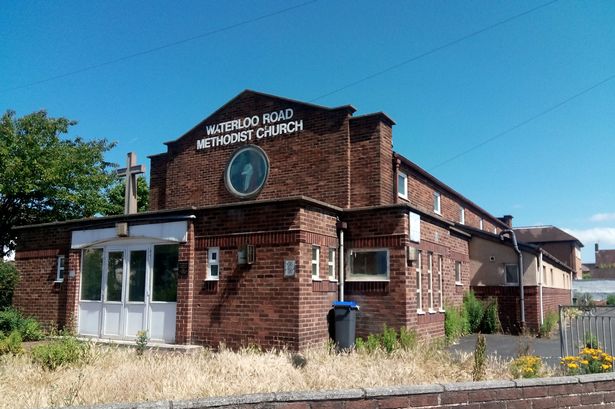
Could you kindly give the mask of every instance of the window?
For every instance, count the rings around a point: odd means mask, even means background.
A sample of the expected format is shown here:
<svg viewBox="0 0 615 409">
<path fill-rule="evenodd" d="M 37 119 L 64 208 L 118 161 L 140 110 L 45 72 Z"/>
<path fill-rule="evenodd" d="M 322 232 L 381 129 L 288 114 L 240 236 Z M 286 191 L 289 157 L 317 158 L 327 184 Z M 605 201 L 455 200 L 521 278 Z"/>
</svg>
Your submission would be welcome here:
<svg viewBox="0 0 615 409">
<path fill-rule="evenodd" d="M 153 293 L 152 301 L 173 302 L 177 302 L 177 289 L 178 267 L 179 246 L 175 244 L 166 244 L 164 245 L 154 245 L 154 252 L 153 283 L 152 285 Z"/>
<path fill-rule="evenodd" d="M 429 310 L 430 312 L 434 312 L 434 308 L 433 310 L 434 305 L 433 288 L 433 253 L 429 252 L 428 255 L 428 294 Z"/>
<path fill-rule="evenodd" d="M 389 276 L 389 252 L 385 249 L 381 249 L 377 250 L 352 250 L 350 253 L 350 280 L 366 280 L 381 281 L 388 280 Z"/>
<path fill-rule="evenodd" d="M 103 260 L 103 251 L 100 247 L 99 249 L 87 249 L 82 252 L 81 287 L 80 294 L 82 301 L 101 301 L 101 287 Z"/>
<path fill-rule="evenodd" d="M 312 246 L 312 258 L 311 262 L 312 272 L 312 278 L 315 279 L 319 279 L 319 266 L 320 252 L 320 248 L 317 246 Z"/>
<path fill-rule="evenodd" d="M 554 286 L 555 285 L 554 280 L 554 273 L 553 268 L 550 268 L 550 278 L 551 286 Z"/>
<path fill-rule="evenodd" d="M 57 258 L 56 283 L 57 282 L 63 282 L 65 270 L 65 256 L 60 254 Z"/>
<path fill-rule="evenodd" d="M 465 208 L 460 206 L 459 219 L 459 223 L 461 224 L 465 224 Z"/>
<path fill-rule="evenodd" d="M 547 275 L 546 266 L 544 266 L 542 267 L 543 271 L 543 284 L 546 285 L 547 283 Z"/>
<path fill-rule="evenodd" d="M 397 184 L 398 196 L 402 198 L 406 199 L 408 198 L 407 183 L 407 175 L 401 172 L 398 172 L 397 177 Z"/>
<path fill-rule="evenodd" d="M 418 256 L 416 272 L 416 286 L 417 308 L 417 313 L 423 313 L 422 294 L 422 253 L 419 249 Z"/>
<path fill-rule="evenodd" d="M 482 218 L 481 218 L 479 222 L 479 226 L 480 230 L 483 230 L 484 226 L 484 222 Z"/>
<path fill-rule="evenodd" d="M 517 284 L 519 283 L 518 270 L 518 265 L 516 264 L 506 264 L 505 266 L 506 284 Z"/>
<path fill-rule="evenodd" d="M 421 215 L 411 212 L 409 214 L 409 237 L 410 241 L 416 242 L 420 242 L 420 238 L 421 232 L 420 225 L 421 221 L 420 216 Z"/>
<path fill-rule="evenodd" d="M 438 214 L 441 214 L 441 196 L 439 192 L 434 192 L 434 212 Z"/>
<path fill-rule="evenodd" d="M 336 250 L 332 248 L 329 249 L 328 268 L 328 275 L 330 280 L 335 280 L 336 278 L 335 274 L 336 254 Z"/>
<path fill-rule="evenodd" d="M 462 265 L 460 261 L 455 261 L 455 281 L 456 285 L 461 285 L 462 283 Z"/>
<path fill-rule="evenodd" d="M 219 262 L 220 248 L 218 247 L 208 248 L 208 257 L 207 276 L 207 280 L 219 280 L 220 270 Z"/>
<path fill-rule="evenodd" d="M 439 309 L 442 313 L 444 311 L 443 298 L 443 256 L 439 256 L 438 259 L 438 280 L 439 284 L 438 293 L 438 303 Z"/>
</svg>

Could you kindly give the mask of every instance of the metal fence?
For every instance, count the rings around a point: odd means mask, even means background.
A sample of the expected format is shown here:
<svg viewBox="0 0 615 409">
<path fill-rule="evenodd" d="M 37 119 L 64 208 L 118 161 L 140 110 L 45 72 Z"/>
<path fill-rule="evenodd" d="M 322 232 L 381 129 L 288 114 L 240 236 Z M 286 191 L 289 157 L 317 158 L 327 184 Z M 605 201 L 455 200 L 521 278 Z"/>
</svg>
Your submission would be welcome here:
<svg viewBox="0 0 615 409">
<path fill-rule="evenodd" d="M 599 348 L 612 356 L 615 352 L 615 307 L 607 306 L 559 306 L 559 328 L 560 334 L 561 356 L 577 355 L 583 347 Z"/>
</svg>

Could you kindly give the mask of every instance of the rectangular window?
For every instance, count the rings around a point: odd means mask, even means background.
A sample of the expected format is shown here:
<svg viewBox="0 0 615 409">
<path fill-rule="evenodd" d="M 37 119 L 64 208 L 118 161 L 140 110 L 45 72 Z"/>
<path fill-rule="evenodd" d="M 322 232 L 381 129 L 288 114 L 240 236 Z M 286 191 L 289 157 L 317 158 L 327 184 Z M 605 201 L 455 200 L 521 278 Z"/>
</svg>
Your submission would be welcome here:
<svg viewBox="0 0 615 409">
<path fill-rule="evenodd" d="M 80 293 L 82 301 L 101 301 L 101 287 L 103 263 L 103 249 L 87 249 L 82 252 L 81 289 Z"/>
<path fill-rule="evenodd" d="M 465 208 L 460 206 L 459 221 L 460 224 L 465 224 Z"/>
<path fill-rule="evenodd" d="M 179 246 L 175 244 L 170 244 L 166 245 L 158 245 L 154 246 L 153 288 L 153 301 L 166 302 L 177 302 L 177 296 L 178 260 L 179 250 Z"/>
<path fill-rule="evenodd" d="M 422 294 L 422 253 L 419 249 L 418 256 L 416 272 L 416 286 L 417 308 L 417 313 L 423 313 Z"/>
<path fill-rule="evenodd" d="M 554 273 L 553 268 L 550 268 L 550 278 L 551 286 L 554 286 L 555 285 L 554 280 Z"/>
<path fill-rule="evenodd" d="M 207 276 L 207 280 L 219 280 L 220 272 L 220 264 L 219 260 L 220 252 L 220 248 L 218 247 L 208 248 L 208 255 Z"/>
<path fill-rule="evenodd" d="M 146 250 L 135 250 L 130 252 L 129 272 L 128 281 L 128 302 L 145 302 L 145 286 L 146 274 L 147 252 Z"/>
<path fill-rule="evenodd" d="M 519 283 L 518 270 L 518 265 L 516 264 L 506 264 L 505 267 L 505 276 L 506 284 L 517 284 Z"/>
<path fill-rule="evenodd" d="M 409 214 L 409 235 L 410 241 L 416 242 L 420 242 L 420 238 L 421 232 L 420 225 L 421 221 L 420 216 L 421 215 L 411 212 Z"/>
<path fill-rule="evenodd" d="M 543 284 L 546 285 L 547 283 L 547 273 L 546 268 L 545 266 L 541 267 L 543 268 Z"/>
<path fill-rule="evenodd" d="M 483 230 L 484 228 L 484 222 L 482 218 L 481 218 L 479 222 L 479 226 L 480 230 Z"/>
<path fill-rule="evenodd" d="M 109 251 L 107 255 L 107 284 L 105 296 L 105 300 L 109 302 L 122 302 L 123 273 L 124 271 L 124 251 Z"/>
<path fill-rule="evenodd" d="M 455 261 L 455 281 L 456 285 L 461 285 L 462 283 L 462 265 L 460 261 Z"/>
<path fill-rule="evenodd" d="M 429 252 L 428 255 L 428 267 L 427 265 L 428 273 L 428 294 L 429 310 L 430 312 L 434 312 L 433 282 L 433 253 Z"/>
<path fill-rule="evenodd" d="M 312 278 L 315 279 L 319 279 L 319 266 L 320 252 L 320 248 L 317 246 L 312 246 L 312 258 L 311 262 L 312 274 Z"/>
<path fill-rule="evenodd" d="M 439 192 L 434 192 L 434 212 L 438 214 L 441 214 L 441 196 Z"/>
<path fill-rule="evenodd" d="M 60 254 L 57 258 L 56 280 L 56 282 L 63 282 L 65 270 L 65 256 Z"/>
<path fill-rule="evenodd" d="M 397 182 L 398 196 L 402 198 L 406 199 L 408 198 L 407 183 L 407 175 L 401 172 L 398 172 L 397 177 Z"/>
<path fill-rule="evenodd" d="M 330 280 L 335 280 L 336 278 L 335 272 L 336 258 L 336 250 L 332 248 L 329 249 L 328 268 L 328 275 Z"/>
<path fill-rule="evenodd" d="M 389 252 L 385 249 L 381 249 L 377 250 L 352 250 L 350 253 L 350 280 L 379 281 L 389 280 Z"/>
<path fill-rule="evenodd" d="M 438 259 L 438 280 L 439 284 L 438 293 L 438 302 L 439 310 L 443 312 L 444 311 L 443 298 L 443 283 L 444 279 L 443 262 L 443 256 L 439 256 Z"/>
</svg>

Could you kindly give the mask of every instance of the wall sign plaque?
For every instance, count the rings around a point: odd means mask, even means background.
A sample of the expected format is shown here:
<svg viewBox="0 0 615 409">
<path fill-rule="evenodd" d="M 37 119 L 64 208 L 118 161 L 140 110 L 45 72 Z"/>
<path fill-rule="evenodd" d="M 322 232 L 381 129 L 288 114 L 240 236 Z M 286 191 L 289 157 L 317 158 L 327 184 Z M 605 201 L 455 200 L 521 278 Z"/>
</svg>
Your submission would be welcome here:
<svg viewBox="0 0 615 409">
<path fill-rule="evenodd" d="M 253 145 L 238 149 L 232 156 L 225 170 L 225 184 L 230 193 L 240 198 L 247 198 L 255 196 L 264 186 L 268 177 L 269 167 L 269 161 L 267 156 L 262 149 Z"/>
</svg>

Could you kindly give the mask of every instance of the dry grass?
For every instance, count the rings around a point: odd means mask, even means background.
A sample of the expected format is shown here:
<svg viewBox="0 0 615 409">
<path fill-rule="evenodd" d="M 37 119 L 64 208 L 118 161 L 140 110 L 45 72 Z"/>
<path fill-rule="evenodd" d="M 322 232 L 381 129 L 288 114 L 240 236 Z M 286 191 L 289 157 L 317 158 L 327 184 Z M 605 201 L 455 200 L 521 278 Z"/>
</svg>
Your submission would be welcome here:
<svg viewBox="0 0 615 409">
<path fill-rule="evenodd" d="M 16 357 L 6 356 L 0 358 L 0 408 L 33 408 L 71 405 L 188 398 L 280 391 L 338 389 L 344 388 L 454 382 L 471 380 L 473 358 L 471 354 L 454 355 L 433 346 L 421 345 L 414 350 L 396 351 L 389 356 L 385 352 L 340 354 L 331 353 L 325 346 L 303 352 L 308 364 L 302 368 L 295 368 L 291 361 L 291 353 L 284 351 L 261 352 L 253 348 L 234 352 L 223 349 L 219 352 L 206 351 L 192 355 L 150 351 L 138 358 L 133 349 L 105 346 L 92 346 L 92 357 L 83 366 L 65 367 L 49 372 L 32 363 L 28 354 Z M 509 379 L 508 362 L 488 358 L 485 379 Z"/>
</svg>

